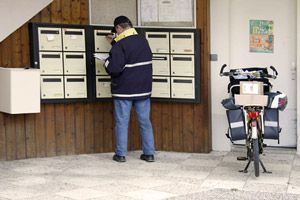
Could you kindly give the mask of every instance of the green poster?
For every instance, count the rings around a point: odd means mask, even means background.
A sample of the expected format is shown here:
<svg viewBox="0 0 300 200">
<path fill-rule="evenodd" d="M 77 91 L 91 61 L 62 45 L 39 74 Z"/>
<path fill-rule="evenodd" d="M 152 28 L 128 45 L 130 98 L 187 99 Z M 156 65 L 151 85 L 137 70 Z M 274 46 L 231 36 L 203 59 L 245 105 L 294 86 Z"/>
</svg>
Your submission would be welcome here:
<svg viewBox="0 0 300 200">
<path fill-rule="evenodd" d="M 273 53 L 274 47 L 274 38 L 273 29 L 274 25 L 273 21 L 269 20 L 250 20 L 250 52 L 267 53 Z"/>
</svg>

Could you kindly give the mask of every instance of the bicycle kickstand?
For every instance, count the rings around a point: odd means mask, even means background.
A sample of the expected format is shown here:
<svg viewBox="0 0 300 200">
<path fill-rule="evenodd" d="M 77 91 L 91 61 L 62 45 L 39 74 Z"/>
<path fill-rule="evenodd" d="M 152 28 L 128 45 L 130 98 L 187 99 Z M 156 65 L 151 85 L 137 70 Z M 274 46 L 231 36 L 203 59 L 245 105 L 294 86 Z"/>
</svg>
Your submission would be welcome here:
<svg viewBox="0 0 300 200">
<path fill-rule="evenodd" d="M 262 172 L 265 173 L 273 173 L 271 171 L 267 171 L 261 159 L 259 159 L 259 161 L 264 171 Z"/>
<path fill-rule="evenodd" d="M 243 170 L 239 170 L 239 172 L 247 173 L 248 171 L 247 170 L 251 162 L 251 160 L 250 158 L 246 166 Z"/>
</svg>

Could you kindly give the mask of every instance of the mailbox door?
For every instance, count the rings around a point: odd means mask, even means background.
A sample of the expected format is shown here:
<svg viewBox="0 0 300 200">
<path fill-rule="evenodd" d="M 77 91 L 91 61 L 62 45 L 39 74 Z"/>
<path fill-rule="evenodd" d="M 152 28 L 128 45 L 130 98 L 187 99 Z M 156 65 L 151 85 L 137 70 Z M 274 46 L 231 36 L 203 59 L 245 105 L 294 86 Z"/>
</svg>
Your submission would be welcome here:
<svg viewBox="0 0 300 200">
<path fill-rule="evenodd" d="M 64 56 L 64 73 L 67 74 L 78 74 L 85 75 L 86 73 L 86 60 L 85 53 L 66 53 L 65 51 Z"/>
<path fill-rule="evenodd" d="M 152 85 L 152 93 L 151 97 L 162 98 L 170 98 L 170 77 L 159 77 L 153 76 Z"/>
<path fill-rule="evenodd" d="M 62 41 L 61 32 L 61 28 L 38 27 L 38 32 L 39 50 L 42 51 L 62 51 Z"/>
<path fill-rule="evenodd" d="M 58 75 L 63 74 L 63 68 L 62 53 L 60 52 L 40 52 L 39 55 L 40 62 L 40 66 L 41 74 L 54 75 Z"/>
<path fill-rule="evenodd" d="M 94 30 L 95 45 L 93 46 L 95 46 L 95 50 L 93 51 L 98 52 L 109 52 L 111 48 L 111 44 L 109 44 L 108 40 L 107 42 L 106 36 L 112 32 L 109 30 Z"/>
<path fill-rule="evenodd" d="M 60 99 L 64 98 L 64 93 L 63 80 L 63 76 L 41 76 L 41 99 Z"/>
<path fill-rule="evenodd" d="M 111 92 L 111 80 L 110 76 L 96 76 L 96 97 L 99 98 L 110 98 L 112 97 Z"/>
<path fill-rule="evenodd" d="M 171 53 L 182 54 L 194 54 L 194 33 L 189 32 L 183 33 L 177 33 L 173 32 L 172 34 L 171 32 Z"/>
<path fill-rule="evenodd" d="M 167 54 L 153 54 L 152 60 L 153 64 L 153 75 L 160 75 L 169 76 L 170 74 L 170 62 L 169 55 Z"/>
<path fill-rule="evenodd" d="M 63 50 L 66 51 L 85 51 L 85 30 L 83 29 L 62 28 L 63 34 Z"/>
<path fill-rule="evenodd" d="M 172 82 L 171 86 L 172 94 L 172 98 L 189 99 L 194 99 L 195 97 L 195 83 L 194 78 L 184 77 L 172 77 L 171 83 Z"/>
<path fill-rule="evenodd" d="M 171 71 L 172 75 L 177 76 L 195 76 L 195 69 L 194 71 L 195 66 L 194 55 L 172 55 L 171 58 Z"/>
<path fill-rule="evenodd" d="M 87 98 L 87 92 L 86 77 L 84 76 L 65 76 L 65 98 Z"/>
<path fill-rule="evenodd" d="M 152 53 L 169 53 L 169 32 L 146 32 L 146 37 L 149 43 L 150 47 L 152 51 Z"/>
</svg>

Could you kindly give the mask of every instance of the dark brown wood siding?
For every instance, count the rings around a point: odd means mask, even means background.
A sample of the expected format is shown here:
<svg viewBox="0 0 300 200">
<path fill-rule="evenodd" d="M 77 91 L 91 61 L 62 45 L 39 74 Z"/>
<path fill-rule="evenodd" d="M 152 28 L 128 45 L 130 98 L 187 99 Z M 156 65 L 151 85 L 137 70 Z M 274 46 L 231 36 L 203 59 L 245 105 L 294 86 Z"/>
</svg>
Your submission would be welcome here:
<svg viewBox="0 0 300 200">
<path fill-rule="evenodd" d="M 101 103 L 77 103 L 55 104 L 42 104 L 40 114 L 25 114 L 11 115 L 0 112 L 0 160 L 10 160 L 27 158 L 90 153 L 113 152 L 115 143 L 114 134 L 113 106 L 111 102 L 105 102 Z M 156 150 L 184 152 L 211 152 L 210 111 L 210 100 L 209 43 L 209 0 L 197 0 L 197 28 L 201 29 L 201 54 L 196 56 L 201 56 L 201 104 L 167 103 L 153 102 L 151 117 L 153 124 L 156 146 Z M 55 0 L 29 21 L 33 22 L 75 24 L 88 24 L 89 12 L 88 0 Z M 26 23 L 7 38 L 0 43 L 0 67 L 26 67 L 30 66 L 28 23 Z M 136 116 L 133 112 L 129 126 L 129 150 L 137 150 L 141 148 L 139 130 Z"/>
</svg>

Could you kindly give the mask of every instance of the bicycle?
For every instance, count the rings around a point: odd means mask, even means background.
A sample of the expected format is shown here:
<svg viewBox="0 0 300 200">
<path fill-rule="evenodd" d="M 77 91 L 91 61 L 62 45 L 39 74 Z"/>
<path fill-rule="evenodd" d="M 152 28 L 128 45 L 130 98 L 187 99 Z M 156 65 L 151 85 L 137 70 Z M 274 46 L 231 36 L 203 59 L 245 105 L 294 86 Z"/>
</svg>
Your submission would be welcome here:
<svg viewBox="0 0 300 200">
<path fill-rule="evenodd" d="M 245 139 L 245 145 L 247 149 L 247 155 L 246 159 L 248 162 L 245 167 L 241 172 L 247 173 L 249 165 L 253 160 L 254 166 L 254 173 L 257 178 L 259 175 L 259 166 L 261 165 L 264 173 L 272 173 L 267 170 L 260 158 L 260 154 L 263 154 L 263 149 L 266 145 L 263 143 L 264 139 L 278 139 L 279 143 L 279 134 L 282 130 L 279 126 L 278 114 L 278 110 L 284 110 L 287 104 L 287 99 L 286 95 L 280 92 L 272 93 L 270 90 L 272 86 L 268 79 L 276 79 L 278 74 L 277 70 L 273 66 L 269 66 L 273 73 L 269 75 L 267 68 L 248 68 L 234 69 L 224 73 L 224 70 L 227 65 L 225 64 L 221 67 L 220 76 L 227 76 L 230 78 L 230 82 L 228 86 L 228 92 L 231 96 L 231 97 L 222 101 L 223 106 L 227 109 L 227 115 L 229 123 L 229 128 L 226 136 L 232 140 L 230 141 Z M 275 120 L 268 121 L 270 118 Z M 270 127 L 273 128 L 270 132 Z M 277 121 L 277 123 L 272 123 Z"/>
</svg>

